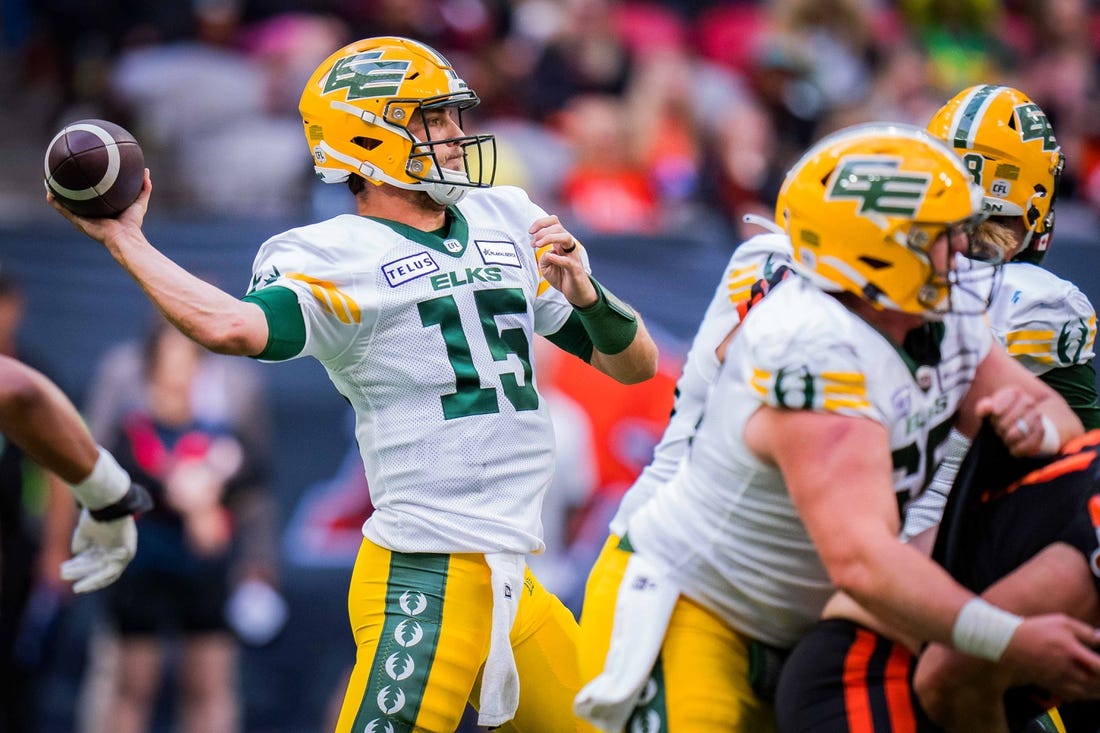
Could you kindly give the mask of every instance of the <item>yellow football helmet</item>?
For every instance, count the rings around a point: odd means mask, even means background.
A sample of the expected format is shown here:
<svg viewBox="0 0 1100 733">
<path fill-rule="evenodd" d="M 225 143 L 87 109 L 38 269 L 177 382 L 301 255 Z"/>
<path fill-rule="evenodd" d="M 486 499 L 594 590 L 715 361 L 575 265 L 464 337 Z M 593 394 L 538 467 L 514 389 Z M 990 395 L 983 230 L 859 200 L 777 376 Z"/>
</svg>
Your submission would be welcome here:
<svg viewBox="0 0 1100 733">
<path fill-rule="evenodd" d="M 1043 110 L 1023 93 L 1011 87 L 990 85 L 977 85 L 961 91 L 935 114 L 928 126 L 928 130 L 954 147 L 977 182 L 986 190 L 984 204 L 991 217 L 1021 217 L 1026 233 L 1014 259 L 1039 263 L 1049 246 L 1054 224 L 1054 202 L 1058 182 L 1064 166 L 1064 159 L 1049 122 Z"/>
<path fill-rule="evenodd" d="M 937 239 L 945 232 L 954 243 L 967 236 L 968 256 L 978 260 L 999 262 L 999 252 L 974 249 L 981 244 L 968 236 L 982 219 L 982 191 L 950 148 L 920 127 L 897 124 L 869 124 L 850 127 L 827 136 L 806 152 L 788 173 L 779 195 L 798 268 L 825 290 L 853 292 L 876 307 L 931 317 L 950 311 L 962 312 L 964 304 L 985 309 L 998 267 L 968 268 L 964 283 L 957 273 L 957 257 L 947 256 L 939 272 L 930 255 Z M 988 275 L 989 293 L 976 293 L 980 278 L 974 270 Z M 972 299 L 952 297 L 953 287 L 969 293 Z"/>
<path fill-rule="evenodd" d="M 318 176 L 326 183 L 343 182 L 354 172 L 376 185 L 385 183 L 405 189 L 426 191 L 437 203 L 448 205 L 459 201 L 469 188 L 492 186 L 495 169 L 495 140 L 491 134 L 465 135 L 444 140 L 418 139 L 406 128 L 426 110 L 452 107 L 461 112 L 477 105 L 480 101 L 445 58 L 426 45 L 401 37 L 377 37 L 357 41 L 333 53 L 317 68 L 306 85 L 299 103 L 305 133 Z M 465 171 L 446 169 L 435 156 L 436 145 L 456 143 L 463 147 Z"/>
</svg>

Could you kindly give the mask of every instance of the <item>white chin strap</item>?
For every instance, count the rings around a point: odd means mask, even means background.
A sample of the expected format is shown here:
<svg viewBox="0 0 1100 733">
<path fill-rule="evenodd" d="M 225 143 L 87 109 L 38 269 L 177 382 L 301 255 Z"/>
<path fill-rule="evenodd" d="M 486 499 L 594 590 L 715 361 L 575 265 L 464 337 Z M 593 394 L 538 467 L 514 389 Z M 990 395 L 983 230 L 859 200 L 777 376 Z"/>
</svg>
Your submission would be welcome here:
<svg viewBox="0 0 1100 733">
<path fill-rule="evenodd" d="M 441 205 L 448 206 L 458 203 L 469 191 L 468 185 L 457 185 L 463 183 L 468 184 L 469 180 L 467 175 L 462 172 L 440 167 L 439 170 L 445 182 L 438 182 L 422 181 L 416 188 L 425 190 L 431 199 Z"/>
<path fill-rule="evenodd" d="M 438 182 L 426 180 L 410 183 L 395 179 L 371 164 L 340 153 L 323 141 L 318 143 L 325 156 L 339 161 L 350 167 L 356 168 L 361 176 L 370 180 L 380 181 L 407 190 L 426 192 L 432 200 L 441 205 L 447 206 L 455 204 L 463 198 L 468 191 L 469 178 L 464 172 L 439 167 L 444 180 Z M 315 165 L 315 171 L 324 183 L 338 183 L 346 181 L 350 174 L 346 170 Z"/>
</svg>

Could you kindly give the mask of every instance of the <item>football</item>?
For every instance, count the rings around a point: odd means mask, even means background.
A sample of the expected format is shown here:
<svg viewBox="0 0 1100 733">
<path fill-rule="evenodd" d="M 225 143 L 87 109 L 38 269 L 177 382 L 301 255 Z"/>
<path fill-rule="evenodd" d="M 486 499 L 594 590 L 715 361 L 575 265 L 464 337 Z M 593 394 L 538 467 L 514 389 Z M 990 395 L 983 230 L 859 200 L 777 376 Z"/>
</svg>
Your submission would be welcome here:
<svg viewBox="0 0 1100 733">
<path fill-rule="evenodd" d="M 145 167 L 143 151 L 133 135 L 117 124 L 100 119 L 84 119 L 69 124 L 56 134 L 48 146 L 45 158 L 45 178 L 48 189 L 63 206 L 77 215 L 96 218 L 116 216 L 135 201 L 142 188 Z"/>
</svg>

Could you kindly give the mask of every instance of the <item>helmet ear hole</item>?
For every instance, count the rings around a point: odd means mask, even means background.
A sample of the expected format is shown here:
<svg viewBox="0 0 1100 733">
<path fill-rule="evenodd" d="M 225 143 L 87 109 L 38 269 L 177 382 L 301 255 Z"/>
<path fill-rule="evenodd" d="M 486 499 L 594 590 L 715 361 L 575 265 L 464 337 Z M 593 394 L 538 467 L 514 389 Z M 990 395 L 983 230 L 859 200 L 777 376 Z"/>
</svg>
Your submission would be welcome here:
<svg viewBox="0 0 1100 733">
<path fill-rule="evenodd" d="M 1039 220 L 1041 213 L 1039 209 L 1033 205 L 1028 208 L 1027 215 L 1027 219 L 1029 226 L 1034 226 L 1037 221 Z"/>
<path fill-rule="evenodd" d="M 381 144 L 383 141 L 376 139 L 363 136 L 352 138 L 351 142 L 367 150 L 372 150 Z"/>
</svg>

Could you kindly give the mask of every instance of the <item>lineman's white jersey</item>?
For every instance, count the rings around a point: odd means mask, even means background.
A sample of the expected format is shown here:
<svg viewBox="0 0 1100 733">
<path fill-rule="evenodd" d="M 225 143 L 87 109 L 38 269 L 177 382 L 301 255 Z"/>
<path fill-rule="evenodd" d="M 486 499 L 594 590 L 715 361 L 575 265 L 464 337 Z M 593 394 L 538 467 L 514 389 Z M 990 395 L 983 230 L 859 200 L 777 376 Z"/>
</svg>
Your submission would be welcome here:
<svg viewBox="0 0 1100 733">
<path fill-rule="evenodd" d="M 703 413 L 708 392 L 720 365 L 715 350 L 740 320 L 736 305 L 750 297 L 752 285 L 762 278 L 769 278 L 780 266 L 791 263 L 792 253 L 789 238 L 784 234 L 768 233 L 752 237 L 736 248 L 727 265 L 701 322 L 685 360 L 681 375 L 676 384 L 676 394 L 672 414 L 652 459 L 622 498 L 618 509 L 610 524 L 611 533 L 621 536 L 626 530 L 627 521 L 634 511 L 652 496 L 658 486 L 670 480 L 675 473 L 685 453 Z"/>
<path fill-rule="evenodd" d="M 548 407 L 536 392 L 532 361 L 532 332 L 548 335 L 560 330 L 574 310 L 562 294 L 541 278 L 528 229 L 534 220 L 546 214 L 517 187 L 500 187 L 470 192 L 460 203 L 447 240 L 397 224 L 349 214 L 279 234 L 263 244 L 254 262 L 253 287 L 281 286 L 294 292 L 305 319 L 305 346 L 298 355 L 318 358 L 338 390 L 354 407 L 357 437 L 375 510 L 362 529 L 367 537 L 384 547 L 401 552 L 529 552 L 542 550 L 541 502 L 552 475 L 554 439 Z"/>
<path fill-rule="evenodd" d="M 1002 279 L 988 309 L 989 320 L 995 337 L 1016 360 L 1037 376 L 1052 370 L 1086 363 L 1093 359 L 1096 330 L 1096 316 L 1092 304 L 1076 286 L 1039 266 L 1023 262 L 1009 262 L 1002 269 Z M 925 494 L 907 509 L 902 537 L 910 538 L 938 523 L 955 477 L 969 447 L 969 439 L 952 430 L 945 459 Z"/>
<path fill-rule="evenodd" d="M 761 406 L 829 412 L 875 420 L 888 430 L 894 462 L 894 488 L 900 498 L 921 492 L 957 409 L 993 339 L 983 316 L 947 316 L 943 322 L 940 364 L 918 367 L 873 328 L 803 278 L 788 278 L 754 307 L 731 341 L 686 461 L 677 475 L 631 518 L 627 535 L 636 551 L 655 556 L 672 570 L 684 593 L 754 639 L 789 648 L 816 621 L 833 587 L 789 496 L 778 468 L 755 457 L 742 441 L 745 422 Z"/>
</svg>

